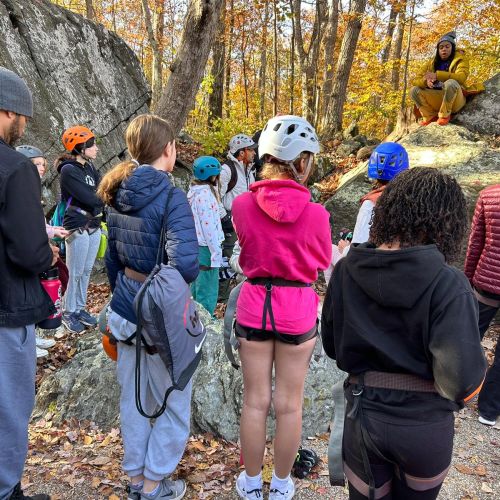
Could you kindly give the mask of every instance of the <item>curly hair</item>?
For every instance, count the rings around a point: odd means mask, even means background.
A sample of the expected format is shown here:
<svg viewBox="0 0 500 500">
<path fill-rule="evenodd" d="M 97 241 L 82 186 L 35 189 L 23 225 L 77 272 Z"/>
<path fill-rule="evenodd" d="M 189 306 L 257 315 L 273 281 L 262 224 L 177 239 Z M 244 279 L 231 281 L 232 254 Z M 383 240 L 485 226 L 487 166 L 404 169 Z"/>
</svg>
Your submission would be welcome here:
<svg viewBox="0 0 500 500">
<path fill-rule="evenodd" d="M 467 229 L 467 210 L 465 197 L 460 186 L 454 178 L 433 168 L 413 168 L 400 174 L 389 183 L 376 204 L 374 211 L 374 218 L 370 233 L 370 241 L 377 245 L 397 243 L 403 248 L 421 245 L 435 244 L 449 263 L 458 253 Z"/>
</svg>

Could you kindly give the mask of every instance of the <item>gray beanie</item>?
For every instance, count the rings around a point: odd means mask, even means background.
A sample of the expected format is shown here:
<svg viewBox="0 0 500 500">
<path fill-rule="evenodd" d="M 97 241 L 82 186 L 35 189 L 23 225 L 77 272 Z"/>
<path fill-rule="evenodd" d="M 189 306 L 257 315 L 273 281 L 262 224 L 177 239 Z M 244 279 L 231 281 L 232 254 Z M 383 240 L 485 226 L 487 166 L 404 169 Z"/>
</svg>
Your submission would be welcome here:
<svg viewBox="0 0 500 500">
<path fill-rule="evenodd" d="M 451 31 L 442 36 L 439 40 L 437 45 L 439 46 L 439 44 L 443 42 L 447 42 L 451 43 L 455 48 L 456 44 L 456 33 L 455 31 Z"/>
<path fill-rule="evenodd" d="M 15 73 L 5 68 L 0 66 L 0 109 L 29 117 L 33 117 L 33 104 L 32 95 L 25 81 Z"/>
</svg>

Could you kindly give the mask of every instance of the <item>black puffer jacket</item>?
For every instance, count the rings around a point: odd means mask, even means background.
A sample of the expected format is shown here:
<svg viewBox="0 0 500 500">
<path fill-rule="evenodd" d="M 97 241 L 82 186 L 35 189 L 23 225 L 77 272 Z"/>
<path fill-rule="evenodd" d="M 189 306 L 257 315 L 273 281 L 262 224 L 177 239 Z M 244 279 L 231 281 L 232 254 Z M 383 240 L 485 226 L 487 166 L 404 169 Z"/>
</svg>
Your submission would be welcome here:
<svg viewBox="0 0 500 500">
<path fill-rule="evenodd" d="M 339 368 L 352 374 L 359 374 L 370 370 L 394 373 L 412 374 L 428 380 L 433 380 L 440 395 L 451 402 L 460 402 L 475 392 L 483 381 L 486 369 L 486 363 L 479 336 L 477 303 L 470 285 L 461 271 L 447 264 L 435 245 L 418 246 L 394 251 L 378 250 L 368 243 L 352 246 L 348 255 L 336 265 L 326 296 L 322 316 L 322 338 L 327 355 L 337 360 Z"/>
<path fill-rule="evenodd" d="M 38 274 L 48 269 L 51 265 L 52 255 L 45 227 L 45 220 L 40 201 L 41 197 L 40 177 L 31 161 L 0 139 L 0 326 L 15 328 L 35 323 L 48 317 L 53 311 L 53 304 L 41 285 Z"/>
</svg>

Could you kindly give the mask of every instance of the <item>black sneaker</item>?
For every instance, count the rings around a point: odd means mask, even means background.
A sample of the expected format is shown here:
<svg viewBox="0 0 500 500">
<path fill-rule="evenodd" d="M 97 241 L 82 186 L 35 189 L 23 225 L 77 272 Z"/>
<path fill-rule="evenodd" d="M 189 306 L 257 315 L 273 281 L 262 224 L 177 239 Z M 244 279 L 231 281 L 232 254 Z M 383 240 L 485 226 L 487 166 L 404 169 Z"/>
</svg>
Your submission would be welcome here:
<svg viewBox="0 0 500 500">
<path fill-rule="evenodd" d="M 14 489 L 11 495 L 8 499 L 9 500 L 50 500 L 51 496 L 44 494 L 37 494 L 32 496 L 28 496 L 23 493 L 20 483 L 18 483 Z"/>
<path fill-rule="evenodd" d="M 84 309 L 83 309 L 76 313 L 75 312 L 75 316 L 78 321 L 84 325 L 94 327 L 92 326 L 96 326 L 98 322 L 96 318 L 89 313 Z"/>
</svg>

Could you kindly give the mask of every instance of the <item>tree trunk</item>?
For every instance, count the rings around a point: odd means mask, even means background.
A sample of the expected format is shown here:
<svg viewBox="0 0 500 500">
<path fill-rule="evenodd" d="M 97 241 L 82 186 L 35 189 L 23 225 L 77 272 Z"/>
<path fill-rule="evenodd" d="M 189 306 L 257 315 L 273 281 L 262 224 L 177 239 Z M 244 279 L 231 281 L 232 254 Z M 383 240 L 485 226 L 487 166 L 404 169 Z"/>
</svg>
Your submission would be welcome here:
<svg viewBox="0 0 500 500">
<path fill-rule="evenodd" d="M 93 3 L 93 0 L 85 0 L 86 10 L 86 16 L 88 20 L 94 21 L 95 19 L 95 11 Z"/>
<path fill-rule="evenodd" d="M 316 0 L 316 8 L 315 19 L 309 47 L 307 52 L 305 48 L 301 25 L 301 0 L 290 0 L 290 4 L 294 21 L 293 26 L 293 35 L 298 56 L 301 75 L 302 89 L 302 113 L 309 122 L 314 123 L 315 111 L 315 79 L 318 67 L 319 51 L 324 33 L 327 19 L 326 0 Z"/>
<path fill-rule="evenodd" d="M 265 101 L 266 81 L 267 59 L 267 42 L 268 34 L 269 12 L 269 0 L 265 0 L 264 7 L 264 17 L 262 30 L 261 49 L 260 63 L 259 76 L 259 87 L 258 85 L 260 96 L 260 119 L 263 120 L 265 116 Z"/>
<path fill-rule="evenodd" d="M 248 86 L 247 64 L 246 47 L 247 42 L 244 23 L 241 23 L 242 28 L 241 29 L 241 46 L 242 66 L 242 70 L 243 84 L 245 100 L 245 115 L 248 119 L 249 115 L 249 109 Z"/>
<path fill-rule="evenodd" d="M 162 88 L 162 51 L 155 32 L 155 28 L 152 20 L 150 8 L 147 0 L 142 0 L 142 7 L 146 29 L 147 31 L 149 44 L 152 51 L 152 67 L 151 76 L 152 98 L 152 107 L 154 108 L 161 94 Z M 158 16 L 157 24 L 161 22 L 163 26 L 163 6 L 161 12 L 161 21 Z"/>
<path fill-rule="evenodd" d="M 349 18 L 344 36 L 342 42 L 339 58 L 336 70 L 336 77 L 333 84 L 331 100 L 328 112 L 327 125 L 322 133 L 325 137 L 342 130 L 342 120 L 348 82 L 353 61 L 362 23 L 362 19 L 366 6 L 367 0 L 352 0 L 352 9 L 349 14 Z"/>
<path fill-rule="evenodd" d="M 397 91 L 399 88 L 400 76 L 399 76 L 402 51 L 402 47 L 405 28 L 406 18 L 406 1 L 404 1 L 401 7 L 398 17 L 396 36 L 394 46 L 392 57 L 392 74 L 391 78 L 392 86 L 393 90 Z"/>
<path fill-rule="evenodd" d="M 325 61 L 324 78 L 322 90 L 322 103 L 320 116 L 323 122 L 323 126 L 325 126 L 326 111 L 327 111 L 330 101 L 334 75 L 335 61 L 335 48 L 337 36 L 339 12 L 339 0 L 329 0 L 329 4 L 328 25 L 327 25 L 324 37 L 324 55 Z"/>
<path fill-rule="evenodd" d="M 212 53 L 213 57 L 213 63 L 211 71 L 213 82 L 212 92 L 209 97 L 209 106 L 208 125 L 211 126 L 215 118 L 222 119 L 224 90 L 224 68 L 226 55 L 225 32 L 225 22 L 226 0 L 222 0 L 221 16 L 217 30 L 216 39 L 214 44 Z"/>
<path fill-rule="evenodd" d="M 413 27 L 415 10 L 416 4 L 416 0 L 413 0 L 411 9 L 410 20 L 409 28 L 408 33 L 407 47 L 405 59 L 404 73 L 403 84 L 404 85 L 403 90 L 401 105 L 401 109 L 404 109 L 406 105 L 406 95 L 407 89 L 408 71 L 410 50 L 411 44 L 411 40 Z"/>
<path fill-rule="evenodd" d="M 396 24 L 396 20 L 398 13 L 397 0 L 393 0 L 391 6 L 385 41 L 381 56 L 381 60 L 382 64 L 386 64 L 389 58 L 393 35 Z"/>
<path fill-rule="evenodd" d="M 215 33 L 222 7 L 222 0 L 190 0 L 188 8 L 181 41 L 176 57 L 170 69 L 171 74 L 157 106 L 157 113 L 169 122 L 175 135 L 179 133 L 186 120 L 188 114 L 194 106 L 195 97 L 200 85 L 211 48 L 215 37 Z"/>
<path fill-rule="evenodd" d="M 232 52 L 233 48 L 234 26 L 235 22 L 234 17 L 234 0 L 230 0 L 230 5 L 229 20 L 230 24 L 229 29 L 227 50 L 226 59 L 225 82 L 225 105 L 226 117 L 229 118 L 230 116 L 231 101 L 230 94 L 231 64 Z"/>
<path fill-rule="evenodd" d="M 274 0 L 274 4 L 273 6 L 274 10 L 273 23 L 273 37 L 274 59 L 274 71 L 273 80 L 274 84 L 273 88 L 274 92 L 273 99 L 273 115 L 276 116 L 278 112 L 278 104 L 279 86 L 278 78 L 279 74 L 278 59 L 278 30 L 277 28 L 278 24 L 277 20 L 278 16 L 278 8 L 277 4 L 278 0 Z"/>
</svg>

